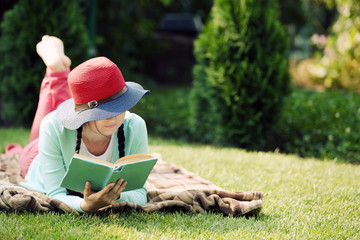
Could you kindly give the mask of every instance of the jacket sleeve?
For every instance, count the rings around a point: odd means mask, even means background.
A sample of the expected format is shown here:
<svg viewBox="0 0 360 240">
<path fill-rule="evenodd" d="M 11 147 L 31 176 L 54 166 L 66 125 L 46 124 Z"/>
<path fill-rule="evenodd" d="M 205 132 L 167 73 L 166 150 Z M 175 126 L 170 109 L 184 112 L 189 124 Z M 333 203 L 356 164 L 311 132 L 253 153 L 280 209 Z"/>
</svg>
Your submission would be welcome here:
<svg viewBox="0 0 360 240">
<path fill-rule="evenodd" d="M 80 212 L 84 212 L 80 207 L 83 200 L 81 197 L 71 195 L 67 195 L 67 190 L 59 186 L 66 172 L 67 161 L 63 158 L 68 158 L 74 151 L 74 147 L 69 142 L 75 141 L 76 136 L 68 135 L 70 133 L 56 122 L 53 120 L 45 118 L 41 125 L 39 144 L 39 155 L 38 155 L 41 167 L 41 175 L 46 194 L 63 202 Z M 127 155 L 130 154 L 148 152 L 148 145 L 146 125 L 143 119 L 135 115 L 135 121 L 131 121 L 125 131 L 125 144 L 126 148 L 125 151 Z M 122 193 L 118 201 L 126 201 L 142 205 L 147 202 L 147 191 L 145 185 L 143 188 Z"/>
<path fill-rule="evenodd" d="M 64 154 L 62 151 L 60 141 L 61 143 L 60 137 L 62 129 L 57 127 L 46 117 L 41 124 L 39 140 L 39 153 L 37 157 L 39 158 L 41 169 L 41 173 L 42 181 L 44 185 L 44 189 L 46 194 L 59 200 L 65 203 L 80 212 L 84 212 L 80 206 L 83 199 L 77 196 L 67 195 L 67 190 L 60 186 L 63 177 L 64 177 L 66 170 L 66 166 L 64 158 Z"/>
<path fill-rule="evenodd" d="M 144 120 L 139 116 L 133 113 L 126 113 L 130 115 L 128 116 L 127 116 L 125 122 L 124 121 L 125 126 L 124 131 L 126 141 L 125 146 L 125 151 L 126 155 L 136 154 L 141 153 L 147 153 L 148 151 L 148 137 L 146 124 Z"/>
</svg>

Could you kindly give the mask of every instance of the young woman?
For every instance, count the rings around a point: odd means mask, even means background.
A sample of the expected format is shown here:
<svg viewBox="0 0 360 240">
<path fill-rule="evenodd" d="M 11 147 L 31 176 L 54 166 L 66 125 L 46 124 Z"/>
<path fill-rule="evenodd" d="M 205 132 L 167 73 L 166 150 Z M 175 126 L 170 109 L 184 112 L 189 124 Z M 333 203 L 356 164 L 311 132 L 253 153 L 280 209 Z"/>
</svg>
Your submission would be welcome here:
<svg viewBox="0 0 360 240">
<path fill-rule="evenodd" d="M 75 193 L 59 186 L 69 165 L 69 161 L 75 152 L 113 162 L 125 155 L 148 152 L 146 126 L 144 120 L 139 116 L 128 111 L 145 95 L 150 93 L 135 82 L 125 82 L 121 72 L 115 64 L 105 57 L 99 57 L 91 59 L 79 65 L 70 72 L 69 68 L 71 61 L 64 53 L 63 44 L 59 38 L 45 35 L 37 46 L 37 51 L 47 67 L 47 72 L 43 81 L 40 93 L 39 104 L 32 128 L 30 144 L 22 150 L 20 161 L 22 175 L 26 174 L 24 186 L 47 194 L 66 203 L 80 212 L 93 212 L 119 201 L 126 201 L 144 205 L 147 201 L 145 186 L 141 189 L 122 193 L 127 183 L 121 179 L 115 183 L 111 183 L 99 192 L 91 192 L 91 182 L 85 183 L 83 194 Z"/>
</svg>

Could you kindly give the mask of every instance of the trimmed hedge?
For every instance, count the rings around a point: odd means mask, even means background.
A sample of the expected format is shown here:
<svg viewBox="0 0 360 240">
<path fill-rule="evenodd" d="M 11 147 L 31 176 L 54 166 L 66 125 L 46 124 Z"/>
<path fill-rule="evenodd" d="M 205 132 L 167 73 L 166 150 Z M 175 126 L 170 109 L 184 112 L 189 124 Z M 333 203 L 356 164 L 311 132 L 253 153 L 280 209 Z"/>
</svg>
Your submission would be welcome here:
<svg viewBox="0 0 360 240">
<path fill-rule="evenodd" d="M 314 157 L 322 159 L 335 159 L 342 161 L 356 163 L 360 163 L 360 95 L 351 92 L 341 91 L 318 92 L 300 89 L 294 89 L 291 94 L 284 99 L 283 113 L 274 126 L 277 129 L 263 147 L 259 146 L 256 150 L 265 151 L 273 151 L 277 149 L 281 152 L 286 153 L 293 153 L 305 157 Z M 131 110 L 144 118 L 147 123 L 149 135 L 157 136 L 167 138 L 173 138 L 188 141 L 195 141 L 189 129 L 189 123 L 190 117 L 189 106 L 191 103 L 188 94 L 190 88 L 165 88 L 149 87 L 153 91 L 149 96 L 145 96 L 135 108 Z"/>
<path fill-rule="evenodd" d="M 188 87 L 149 87 L 151 94 L 142 98 L 141 100 L 131 111 L 135 112 L 145 119 L 149 134 L 158 136 L 169 139 L 174 138 L 179 140 L 190 141 L 192 138 L 190 133 L 189 118 L 189 101 L 188 94 L 190 90 Z"/>
<path fill-rule="evenodd" d="M 281 121 L 277 133 L 278 139 L 278 147 L 282 152 L 295 153 L 301 156 L 308 157 L 316 157 L 324 159 L 336 159 L 349 162 L 355 162 L 360 163 L 360 97 L 357 93 L 342 91 L 335 91 L 319 92 L 298 90 L 293 92 L 284 105 L 284 115 Z"/>
</svg>

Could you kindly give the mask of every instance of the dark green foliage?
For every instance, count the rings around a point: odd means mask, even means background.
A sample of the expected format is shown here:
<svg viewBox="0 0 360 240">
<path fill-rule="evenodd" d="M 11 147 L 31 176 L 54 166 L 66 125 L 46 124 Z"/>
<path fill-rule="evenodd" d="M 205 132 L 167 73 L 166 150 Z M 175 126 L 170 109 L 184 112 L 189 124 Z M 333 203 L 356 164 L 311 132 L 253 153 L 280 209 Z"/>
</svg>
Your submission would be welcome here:
<svg viewBox="0 0 360 240">
<path fill-rule="evenodd" d="M 191 102 L 191 126 L 197 140 L 204 142 L 241 147 L 260 149 L 265 146 L 267 138 L 274 128 L 274 123 L 278 120 L 284 98 L 289 90 L 289 77 L 287 61 L 288 41 L 283 28 L 278 19 L 277 1 L 271 0 L 216 0 L 211 11 L 210 19 L 195 44 L 195 56 L 198 63 L 193 70 L 194 78 Z"/>
<path fill-rule="evenodd" d="M 360 95 L 344 91 L 322 92 L 307 91 L 302 89 L 294 89 L 291 94 L 284 98 L 283 114 L 279 118 L 276 123 L 276 129 L 271 136 L 272 141 L 267 141 L 266 149 L 279 149 L 280 152 L 289 153 L 294 153 L 306 157 L 315 157 L 321 159 L 336 159 L 347 162 L 360 163 L 360 123 Z M 188 88 L 169 87 L 165 88 L 151 87 L 152 93 L 148 96 L 144 97 L 135 108 L 131 110 L 144 118 L 147 124 L 149 134 L 154 136 L 177 139 L 188 141 L 191 137 L 188 123 L 189 119 L 189 107 Z"/>
<path fill-rule="evenodd" d="M 39 92 L 41 81 L 45 72 L 45 66 L 41 59 L 36 52 L 36 45 L 41 39 L 42 35 L 54 35 L 62 39 L 64 42 L 66 53 L 72 60 L 72 66 L 76 66 L 87 58 L 88 38 L 82 15 L 75 0 L 52 1 L 42 0 L 33 1 L 29 0 L 20 0 L 12 10 L 7 11 L 1 24 L 0 47 L 0 101 L 1 121 L 6 124 L 30 126 L 37 106 Z"/>
<path fill-rule="evenodd" d="M 166 13 L 180 13 L 184 12 L 198 14 L 205 20 L 211 6 L 211 1 L 207 0 L 185 1 L 165 0 L 134 0 L 130 1 L 118 0 L 97 0 L 97 15 L 96 17 L 97 31 L 96 45 L 97 49 L 97 55 L 107 56 L 118 65 L 127 81 L 148 82 L 152 80 L 157 82 L 161 82 L 161 78 L 166 78 L 166 67 L 161 65 L 163 57 L 165 56 L 161 55 L 173 46 L 170 42 L 159 36 L 156 32 L 160 19 Z M 167 60 L 178 67 L 181 63 L 177 56 Z M 84 9 L 90 9 L 90 1 L 80 0 L 81 4 Z M 166 82 L 174 83 L 174 78 L 168 78 Z"/>
<path fill-rule="evenodd" d="M 277 132 L 279 138 L 274 142 L 281 151 L 291 153 L 295 153 L 301 156 L 333 159 L 336 158 L 343 161 L 360 163 L 360 102 L 360 95 L 343 91 L 321 93 L 309 91 L 300 91 L 298 90 L 293 92 L 284 105 L 284 114 L 279 128 Z"/>
<path fill-rule="evenodd" d="M 106 56 L 118 65 L 127 81 L 138 81 L 137 77 L 144 74 L 146 61 L 148 60 L 149 56 L 159 51 L 161 46 L 152 38 L 158 20 L 164 12 L 164 7 L 171 1 L 155 0 L 135 0 L 131 1 L 115 0 L 97 0 L 97 13 L 96 17 L 97 31 L 96 45 L 97 47 L 97 55 Z M 88 9 L 90 1 L 82 1 L 83 8 Z"/>
<path fill-rule="evenodd" d="M 188 126 L 189 116 L 189 100 L 188 98 L 189 88 L 181 87 L 150 87 L 152 93 L 148 96 L 145 96 L 131 111 L 138 114 L 145 119 L 147 125 L 148 133 L 153 135 L 170 139 L 173 138 L 180 140 L 187 140 L 191 139 L 189 125 Z"/>
</svg>

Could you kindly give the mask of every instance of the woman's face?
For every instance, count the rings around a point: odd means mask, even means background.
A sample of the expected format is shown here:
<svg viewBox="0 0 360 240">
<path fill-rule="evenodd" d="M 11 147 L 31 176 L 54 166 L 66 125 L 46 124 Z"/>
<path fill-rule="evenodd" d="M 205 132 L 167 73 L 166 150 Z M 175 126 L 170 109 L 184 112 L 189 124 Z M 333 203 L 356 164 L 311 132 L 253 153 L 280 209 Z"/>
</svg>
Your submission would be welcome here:
<svg viewBox="0 0 360 240">
<path fill-rule="evenodd" d="M 88 125 L 92 131 L 93 132 L 97 132 L 104 136 L 108 136 L 109 137 L 116 132 L 118 128 L 122 125 L 125 117 L 125 112 L 122 113 L 114 117 L 96 121 L 92 121 L 88 122 Z"/>
</svg>

